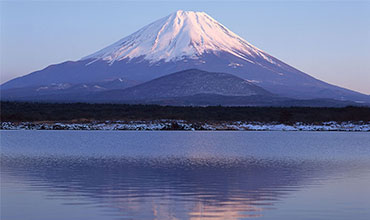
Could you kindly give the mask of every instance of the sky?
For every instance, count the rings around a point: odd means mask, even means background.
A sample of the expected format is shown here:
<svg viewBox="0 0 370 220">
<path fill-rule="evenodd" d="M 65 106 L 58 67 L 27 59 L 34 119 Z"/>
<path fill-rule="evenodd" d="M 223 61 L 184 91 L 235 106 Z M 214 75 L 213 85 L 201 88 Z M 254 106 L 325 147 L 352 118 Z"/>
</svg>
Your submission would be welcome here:
<svg viewBox="0 0 370 220">
<path fill-rule="evenodd" d="M 70 60 L 77 60 L 115 42 L 154 21 L 178 10 L 203 11 L 255 46 L 288 64 L 310 75 L 327 82 L 370 95 L 370 1 L 186 1 L 49 1 L 6 1 L 0 0 L 0 59 L 1 83 L 46 67 L 51 64 L 55 64 Z"/>
</svg>

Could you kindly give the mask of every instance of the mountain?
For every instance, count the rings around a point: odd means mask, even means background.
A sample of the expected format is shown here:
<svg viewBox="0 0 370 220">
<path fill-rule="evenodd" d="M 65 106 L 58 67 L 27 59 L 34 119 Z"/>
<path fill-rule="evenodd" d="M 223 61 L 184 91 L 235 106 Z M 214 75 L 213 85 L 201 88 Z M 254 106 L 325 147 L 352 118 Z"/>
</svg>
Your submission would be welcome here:
<svg viewBox="0 0 370 220">
<path fill-rule="evenodd" d="M 203 71 L 195 69 L 182 71 L 161 77 L 139 85 L 122 90 L 112 90 L 98 93 L 92 97 L 92 101 L 113 101 L 118 102 L 128 100 L 126 101 L 156 100 L 166 98 L 191 96 L 201 94 L 208 94 L 228 96 L 273 96 L 271 93 L 245 80 L 230 74 L 224 73 L 215 73 Z"/>
<path fill-rule="evenodd" d="M 118 103 L 141 104 L 153 104 L 183 106 L 213 106 L 217 105 L 230 106 L 301 106 L 324 107 L 342 107 L 352 105 L 359 105 L 351 101 L 344 101 L 329 99 L 318 99 L 300 100 L 278 96 L 271 93 L 260 87 L 259 87 L 248 81 L 228 73 L 207 72 L 195 69 L 191 69 L 171 74 L 157 78 L 148 82 L 124 89 L 111 90 L 98 92 L 88 97 L 81 97 L 81 100 L 87 100 L 94 103 Z"/>
<path fill-rule="evenodd" d="M 61 83 L 54 83 L 47 85 L 26 87 L 7 89 L 1 91 L 1 96 L 3 100 L 26 100 L 30 101 L 35 100 L 44 100 L 45 97 L 55 97 L 61 96 L 71 100 L 75 97 L 83 95 L 86 95 L 97 92 L 115 89 L 123 89 L 137 85 L 139 83 L 135 81 L 119 78 L 117 79 L 107 80 L 99 82 L 81 84 Z M 53 99 L 47 99 L 53 102 Z M 55 100 L 59 100 L 59 98 Z"/>
<path fill-rule="evenodd" d="M 168 98 L 184 97 L 202 94 L 207 95 L 238 96 L 258 96 L 269 97 L 274 95 L 267 91 L 245 80 L 231 74 L 223 73 L 216 73 L 203 71 L 195 69 L 191 69 L 167 75 L 138 85 L 132 86 L 127 88 L 128 83 L 122 80 L 120 81 L 116 80 L 103 83 L 78 84 L 73 86 L 66 84 L 59 84 L 47 87 L 45 86 L 37 88 L 33 87 L 9 89 L 2 95 L 7 98 L 3 100 L 10 100 L 13 98 L 23 101 L 50 101 L 73 102 L 81 102 L 85 101 L 92 102 L 107 102 L 130 103 L 151 102 Z M 111 85 L 117 81 L 122 83 L 113 88 Z M 114 89 L 107 89 L 108 86 Z M 217 102 L 212 104 L 218 104 Z"/>
<path fill-rule="evenodd" d="M 8 81 L 1 86 L 2 90 L 18 88 L 49 86 L 55 84 L 69 84 L 74 85 L 92 83 L 112 79 L 122 78 L 133 81 L 144 82 L 179 71 L 190 69 L 199 69 L 211 72 L 220 72 L 232 74 L 256 85 L 272 93 L 285 97 L 297 99 L 325 99 L 348 100 L 360 102 L 370 102 L 370 97 L 360 93 L 326 83 L 310 76 L 290 66 L 252 45 L 203 12 L 177 11 L 144 27 L 136 32 L 97 52 L 87 56 L 77 61 L 69 61 L 59 64 L 49 66 L 42 70 Z"/>
<path fill-rule="evenodd" d="M 214 106 L 218 105 L 229 106 L 301 106 L 324 107 L 342 107 L 350 105 L 360 105 L 354 102 L 329 99 L 321 99 L 299 100 L 278 96 L 271 93 L 245 80 L 231 74 L 207 72 L 195 69 L 191 69 L 171 74 L 134 86 L 126 88 L 123 80 L 117 80 L 106 82 L 105 84 L 97 83 L 72 86 L 64 84 L 46 88 L 44 87 L 28 89 L 28 95 L 25 95 L 24 89 L 17 89 L 22 92 L 15 93 L 14 89 L 10 89 L 11 99 L 22 101 L 61 102 L 78 102 L 101 103 L 151 104 L 182 106 Z M 122 83 L 117 85 L 118 89 L 107 89 L 101 86 L 117 83 L 118 82 Z M 4 99 L 9 101 L 9 97 Z"/>
</svg>

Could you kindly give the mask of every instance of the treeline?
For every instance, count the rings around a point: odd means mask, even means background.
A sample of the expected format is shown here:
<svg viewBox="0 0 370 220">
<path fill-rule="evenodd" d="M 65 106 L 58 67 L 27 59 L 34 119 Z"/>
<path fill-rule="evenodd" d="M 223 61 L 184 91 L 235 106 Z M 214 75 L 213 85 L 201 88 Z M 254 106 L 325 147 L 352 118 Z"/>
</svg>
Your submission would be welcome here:
<svg viewBox="0 0 370 220">
<path fill-rule="evenodd" d="M 220 106 L 198 107 L 184 107 L 149 105 L 106 104 L 69 103 L 71 104 L 53 103 L 10 102 L 1 102 L 1 121 L 19 122 L 24 121 L 32 122 L 39 121 L 58 121 L 62 122 L 71 121 L 86 121 L 125 120 L 148 120 L 173 119 L 204 122 L 207 121 L 248 121 L 271 122 L 294 123 L 294 122 L 315 123 L 329 121 L 335 121 L 339 122 L 346 121 L 359 121 L 370 122 L 370 107 L 364 107 L 324 108 L 296 107 L 224 107 Z"/>
</svg>

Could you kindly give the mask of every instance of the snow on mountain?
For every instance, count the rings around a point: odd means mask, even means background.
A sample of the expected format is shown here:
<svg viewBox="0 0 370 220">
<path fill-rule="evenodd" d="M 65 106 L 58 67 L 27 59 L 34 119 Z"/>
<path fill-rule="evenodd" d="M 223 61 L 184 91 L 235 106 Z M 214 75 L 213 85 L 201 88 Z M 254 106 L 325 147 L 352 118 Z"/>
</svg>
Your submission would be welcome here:
<svg viewBox="0 0 370 220">
<path fill-rule="evenodd" d="M 111 63 L 128 58 L 143 57 L 153 63 L 162 60 L 166 62 L 180 60 L 185 57 L 195 59 L 207 52 L 226 52 L 249 62 L 254 63 L 250 58 L 260 57 L 272 63 L 275 63 L 270 56 L 261 50 L 255 47 L 203 12 L 184 11 L 180 10 L 146 26 L 134 33 L 103 49 L 91 55 L 82 58 L 82 60 L 92 59 L 97 60 L 101 59 Z"/>
<path fill-rule="evenodd" d="M 36 88 L 37 94 L 54 91 L 54 85 L 71 85 L 71 89 L 83 85 L 97 85 L 96 83 L 114 79 L 119 82 L 120 77 L 128 81 L 142 83 L 177 72 L 192 69 L 197 69 L 211 72 L 228 73 L 254 84 L 276 95 L 297 99 L 324 99 L 348 100 L 370 103 L 370 96 L 323 82 L 283 62 L 252 45 L 203 12 L 182 11 L 180 10 L 154 22 L 142 28 L 136 32 L 97 52 L 76 61 L 69 61 L 49 66 L 44 69 L 11 80 L 1 85 L 2 97 L 22 97 L 30 95 L 30 88 Z M 108 89 L 115 89 L 117 82 L 98 86 Z M 90 91 L 90 87 L 88 86 L 83 91 Z M 92 90 L 101 89 L 93 86 Z M 69 88 L 62 91 L 71 91 Z M 218 85 L 226 87 L 223 83 Z"/>
</svg>

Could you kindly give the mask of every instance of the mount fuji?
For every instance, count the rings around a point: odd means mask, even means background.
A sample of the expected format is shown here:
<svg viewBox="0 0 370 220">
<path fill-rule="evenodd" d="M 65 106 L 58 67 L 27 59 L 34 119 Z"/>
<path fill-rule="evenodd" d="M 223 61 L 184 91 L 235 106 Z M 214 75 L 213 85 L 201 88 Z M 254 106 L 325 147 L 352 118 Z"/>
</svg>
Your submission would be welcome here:
<svg viewBox="0 0 370 220">
<path fill-rule="evenodd" d="M 27 75 L 13 79 L 1 85 L 2 99 L 15 100 L 19 99 L 26 100 L 37 99 L 38 91 L 42 88 L 43 94 L 48 94 L 49 89 L 54 95 L 59 92 L 65 96 L 73 93 L 70 88 L 76 89 L 76 84 L 81 89 L 75 92 L 81 93 L 83 89 L 106 82 L 119 80 L 126 83 L 120 87 L 110 88 L 105 86 L 104 91 L 95 90 L 89 91 L 89 95 L 100 93 L 109 96 L 109 90 L 116 90 L 121 88 L 123 94 L 130 89 L 128 87 L 147 82 L 177 72 L 192 69 L 198 69 L 202 71 L 231 74 L 251 84 L 270 94 L 293 99 L 330 99 L 370 103 L 370 96 L 326 83 L 298 70 L 257 48 L 203 12 L 184 11 L 180 10 L 156 21 L 142 28 L 136 32 L 92 54 L 75 61 L 69 61 L 49 66 L 42 70 L 36 71 Z M 163 89 L 172 89 L 165 85 Z M 182 80 L 177 76 L 175 80 Z M 136 82 L 128 85 L 127 82 Z M 90 103 L 95 101 L 89 98 Z M 48 96 L 51 101 L 53 96 Z"/>
</svg>

